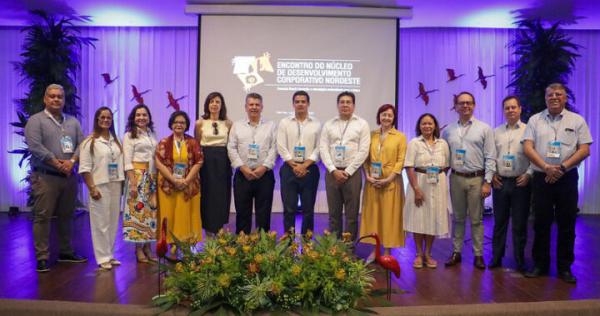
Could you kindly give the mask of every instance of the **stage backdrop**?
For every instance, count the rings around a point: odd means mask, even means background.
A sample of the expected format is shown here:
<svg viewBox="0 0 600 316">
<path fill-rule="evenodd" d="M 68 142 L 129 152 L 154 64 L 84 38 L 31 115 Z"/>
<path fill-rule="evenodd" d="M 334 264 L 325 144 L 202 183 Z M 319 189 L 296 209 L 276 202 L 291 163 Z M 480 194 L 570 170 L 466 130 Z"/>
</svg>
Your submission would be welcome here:
<svg viewBox="0 0 600 316">
<path fill-rule="evenodd" d="M 167 90 L 176 98 L 186 96 L 179 101 L 181 108 L 194 116 L 196 109 L 196 46 L 198 33 L 196 28 L 82 28 L 82 35 L 99 38 L 96 49 L 86 47 L 82 52 L 82 69 L 78 75 L 78 82 L 83 109 L 82 124 L 85 134 L 89 133 L 93 114 L 97 106 L 106 105 L 115 109 L 117 130 L 122 134 L 127 114 L 134 105 L 131 91 L 133 83 L 140 91 L 152 89 L 142 97 L 152 110 L 159 137 L 168 136 L 167 117 L 174 110 L 168 107 Z M 442 125 L 456 119 L 456 114 L 450 110 L 452 95 L 462 90 L 472 91 L 477 99 L 476 117 L 494 126 L 502 122 L 501 100 L 509 92 L 505 88 L 509 80 L 509 70 L 502 67 L 511 60 L 511 52 L 505 45 L 514 35 L 514 30 L 500 29 L 415 28 L 401 30 L 399 51 L 399 128 L 410 138 L 414 137 L 415 119 L 424 112 L 435 113 Z M 19 157 L 7 154 L 7 150 L 23 146 L 22 142 L 9 124 L 17 119 L 13 100 L 24 95 L 26 86 L 18 83 L 23 79 L 15 72 L 10 62 L 18 60 L 24 35 L 16 28 L 2 27 L 0 31 L 2 46 L 0 53 L 0 102 L 6 110 L 0 112 L 0 147 L 5 150 L 0 167 L 0 210 L 5 211 L 12 205 L 24 207 L 26 198 L 21 180 L 25 172 L 17 166 Z M 600 95 L 600 31 L 569 31 L 575 42 L 584 46 L 569 85 L 573 89 L 576 99 L 575 105 L 588 122 L 594 139 L 600 138 L 600 117 L 597 106 Z M 595 143 L 591 148 L 591 156 L 580 168 L 580 204 L 582 212 L 600 214 L 600 186 L 597 180 L 600 151 Z M 415 97 L 419 94 L 418 82 L 422 82 L 427 90 L 439 90 L 431 93 L 428 106 Z M 486 90 L 476 81 L 478 65 L 486 75 L 491 75 Z M 226 100 L 231 112 L 243 111 L 243 100 Z M 105 88 L 100 73 L 109 73 L 120 78 Z M 446 67 L 454 69 L 457 75 L 466 74 L 457 80 L 447 83 Z M 327 211 L 324 199 L 317 203 L 317 211 Z M 379 107 L 363 99 L 361 106 Z M 313 111 L 330 104 L 313 104 Z M 277 193 L 275 210 L 280 210 L 280 200 Z"/>
</svg>

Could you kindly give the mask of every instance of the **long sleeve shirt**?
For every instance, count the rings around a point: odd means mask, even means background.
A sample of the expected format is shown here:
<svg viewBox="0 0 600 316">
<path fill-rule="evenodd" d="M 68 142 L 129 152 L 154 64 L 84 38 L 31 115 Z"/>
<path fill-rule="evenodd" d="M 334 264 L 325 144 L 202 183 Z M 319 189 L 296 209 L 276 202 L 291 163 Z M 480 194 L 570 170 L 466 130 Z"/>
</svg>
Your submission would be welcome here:
<svg viewBox="0 0 600 316">
<path fill-rule="evenodd" d="M 370 130 L 367 122 L 363 119 L 353 114 L 349 120 L 343 120 L 338 116 L 326 122 L 323 127 L 321 132 L 319 150 L 323 163 L 330 173 L 339 168 L 344 168 L 347 173 L 351 175 L 359 169 L 369 154 L 370 142 Z M 336 147 L 344 145 L 344 158 L 340 161 L 335 159 L 336 153 Z"/>
<path fill-rule="evenodd" d="M 283 118 L 278 125 L 277 132 L 277 150 L 279 154 L 284 161 L 288 161 L 293 159 L 294 147 L 299 146 L 305 147 L 305 158 L 312 161 L 317 162 L 319 158 L 319 139 L 321 127 L 320 123 L 316 118 L 308 117 L 302 122 L 300 122 L 293 116 L 291 117 Z"/>
<path fill-rule="evenodd" d="M 463 125 L 459 121 L 449 124 L 444 130 L 442 136 L 446 141 L 450 147 L 451 159 L 451 168 L 456 171 L 466 173 L 475 172 L 485 170 L 485 181 L 490 183 L 495 172 L 496 162 L 495 164 L 496 152 L 493 131 L 490 126 L 472 117 L 467 123 Z M 457 163 L 457 150 L 464 150 L 464 164 Z"/>
<path fill-rule="evenodd" d="M 91 137 L 85 140 L 81 146 L 79 168 L 79 173 L 91 173 L 95 185 L 99 185 L 111 182 L 124 180 L 123 159 L 123 154 L 114 138 L 111 135 L 109 140 L 107 140 L 102 137 L 96 138 L 94 142 L 94 155 L 91 154 L 92 139 Z M 109 164 L 117 164 L 116 177 L 110 178 Z"/>
<path fill-rule="evenodd" d="M 137 138 L 132 138 L 130 132 L 127 132 L 124 136 L 123 141 L 124 163 L 124 170 L 126 171 L 133 170 L 133 162 L 145 162 L 149 163 L 149 169 L 152 173 L 156 173 L 154 158 L 155 153 L 158 142 L 155 136 L 152 132 L 148 132 L 138 129 L 137 132 Z"/>
<path fill-rule="evenodd" d="M 277 154 L 276 149 L 276 125 L 271 121 L 261 121 L 255 126 L 250 125 L 250 121 L 246 119 L 234 122 L 229 134 L 229 140 L 227 146 L 229 159 L 233 168 L 238 168 L 245 165 L 253 169 L 262 165 L 269 169 L 273 169 Z M 250 145 L 258 145 L 258 155 L 257 159 L 249 159 Z"/>
</svg>

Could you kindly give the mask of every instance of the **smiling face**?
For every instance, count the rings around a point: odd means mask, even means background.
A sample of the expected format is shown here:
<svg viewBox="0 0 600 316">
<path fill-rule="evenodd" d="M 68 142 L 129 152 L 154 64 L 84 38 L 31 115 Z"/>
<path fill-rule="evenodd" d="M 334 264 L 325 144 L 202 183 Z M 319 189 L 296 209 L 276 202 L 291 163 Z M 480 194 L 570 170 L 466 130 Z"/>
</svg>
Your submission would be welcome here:
<svg viewBox="0 0 600 316">
<path fill-rule="evenodd" d="M 256 121 L 260 120 L 261 113 L 263 108 L 262 102 L 259 98 L 248 97 L 246 100 L 245 109 L 249 119 L 252 121 Z"/>
<path fill-rule="evenodd" d="M 175 135 L 183 135 L 187 129 L 187 122 L 184 116 L 183 115 L 179 115 L 174 118 L 171 126 L 171 130 L 173 131 Z"/>
<path fill-rule="evenodd" d="M 294 97 L 293 102 L 293 106 L 296 114 L 300 116 L 305 116 L 308 114 L 308 110 L 309 104 L 307 97 L 304 95 L 298 95 Z"/>
<path fill-rule="evenodd" d="M 394 115 L 395 117 L 394 111 L 391 109 L 387 109 L 379 114 L 379 120 L 382 128 L 384 129 L 388 129 L 392 127 L 393 127 L 394 119 Z"/>
<path fill-rule="evenodd" d="M 141 107 L 137 109 L 135 113 L 134 120 L 136 126 L 141 129 L 146 129 L 149 123 L 149 115 L 146 109 L 142 107 Z"/>
<path fill-rule="evenodd" d="M 112 121 L 113 117 L 111 112 L 108 110 L 102 110 L 99 115 L 98 118 L 98 126 L 103 130 L 109 130 L 112 125 Z"/>
<path fill-rule="evenodd" d="M 545 92 L 545 97 L 546 105 L 548 110 L 551 115 L 557 115 L 562 112 L 566 105 L 567 99 L 567 95 L 565 90 L 561 88 L 552 88 L 548 87 Z"/>
<path fill-rule="evenodd" d="M 521 107 L 518 102 L 515 98 L 510 98 L 503 103 L 503 109 L 504 115 L 507 121 L 511 124 L 513 124 L 517 122 L 520 118 L 521 113 L 522 111 Z"/>
<path fill-rule="evenodd" d="M 218 116 L 221 110 L 222 101 L 220 97 L 219 96 L 215 96 L 217 97 L 212 98 L 209 102 L 208 108 L 210 113 Z"/>
<path fill-rule="evenodd" d="M 350 96 L 345 95 L 340 97 L 338 102 L 337 104 L 338 110 L 340 117 L 347 119 L 351 117 L 354 111 L 355 107 L 355 105 L 353 101 L 351 96 Z"/>
<path fill-rule="evenodd" d="M 427 138 L 431 136 L 433 133 L 435 129 L 435 121 L 429 116 L 425 116 L 420 120 L 419 124 L 419 128 L 422 136 Z"/>
<path fill-rule="evenodd" d="M 461 119 L 463 119 L 467 120 L 471 118 L 473 114 L 475 106 L 475 104 L 474 99 L 469 95 L 464 93 L 460 95 L 457 98 L 455 106 L 455 110 L 459 115 Z"/>
<path fill-rule="evenodd" d="M 46 110 L 55 115 L 60 114 L 64 106 L 64 92 L 62 89 L 54 88 L 48 90 L 44 97 L 44 102 Z"/>
</svg>

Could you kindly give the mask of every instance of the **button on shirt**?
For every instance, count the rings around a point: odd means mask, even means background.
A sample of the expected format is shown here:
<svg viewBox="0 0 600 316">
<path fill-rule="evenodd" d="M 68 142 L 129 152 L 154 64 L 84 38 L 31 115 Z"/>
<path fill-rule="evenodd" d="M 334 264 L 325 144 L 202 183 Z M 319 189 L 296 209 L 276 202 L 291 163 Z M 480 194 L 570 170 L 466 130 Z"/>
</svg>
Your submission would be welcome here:
<svg viewBox="0 0 600 316">
<path fill-rule="evenodd" d="M 91 173 L 95 185 L 99 185 L 111 182 L 112 181 L 124 181 L 123 160 L 123 154 L 120 150 L 118 145 L 111 135 L 109 140 L 107 140 L 102 137 L 96 138 L 94 144 L 94 155 L 92 156 L 90 151 L 91 145 L 91 137 L 82 142 L 80 153 L 79 168 L 79 173 Z M 114 180 L 110 180 L 108 167 L 109 163 L 117 163 L 117 173 L 118 177 Z"/>
<path fill-rule="evenodd" d="M 149 163 L 149 169 L 152 173 L 156 173 L 154 162 L 154 158 L 157 142 L 155 135 L 152 132 L 148 133 L 138 128 L 137 133 L 137 138 L 132 138 L 130 132 L 127 132 L 124 136 L 123 141 L 124 163 L 124 171 L 134 170 L 132 162 L 144 162 Z"/>
<path fill-rule="evenodd" d="M 493 131 L 488 125 L 472 117 L 464 126 L 459 121 L 449 124 L 443 131 L 443 137 L 449 145 L 451 158 L 451 168 L 460 172 L 467 173 L 485 170 L 485 180 L 491 183 L 495 169 L 496 148 L 495 147 Z M 458 166 L 455 161 L 455 154 L 457 149 L 463 149 L 466 151 L 464 159 L 464 165 Z"/>
<path fill-rule="evenodd" d="M 521 141 L 526 126 L 523 122 L 519 121 L 512 127 L 507 124 L 503 124 L 497 127 L 494 131 L 494 136 L 497 155 L 496 162 L 496 168 L 498 175 L 505 177 L 516 177 L 526 173 L 532 174 L 533 170 L 529 168 L 530 164 L 528 158 L 524 155 L 523 148 Z M 503 164 L 503 158 L 507 155 L 514 155 L 513 168 L 506 168 Z"/>
<path fill-rule="evenodd" d="M 276 151 L 276 125 L 271 121 L 265 122 L 261 120 L 259 124 L 255 126 L 250 125 L 250 121 L 246 119 L 234 122 L 229 134 L 229 141 L 227 145 L 229 159 L 233 168 L 238 168 L 245 165 L 253 169 L 263 165 L 269 169 L 273 168 L 277 154 Z M 259 146 L 258 159 L 248 159 L 248 151 L 250 144 L 256 144 Z"/>
<path fill-rule="evenodd" d="M 534 142 L 534 147 L 536 151 L 546 163 L 558 165 L 573 155 L 580 144 L 592 144 L 592 138 L 588 126 L 582 116 L 565 109 L 558 115 L 553 118 L 547 109 L 532 116 L 529 120 L 525 131 L 522 140 L 530 140 Z M 560 141 L 560 158 L 552 158 L 546 157 L 549 142 Z M 535 171 L 542 172 L 544 171 L 533 163 L 532 167 Z"/>
<path fill-rule="evenodd" d="M 303 122 L 298 121 L 294 116 L 291 117 L 283 118 L 278 125 L 277 134 L 277 150 L 279 154 L 284 161 L 292 160 L 293 158 L 294 147 L 299 146 L 305 147 L 305 159 L 317 162 L 319 158 L 319 148 L 318 144 L 319 140 L 321 125 L 317 119 L 308 116 Z"/>
<path fill-rule="evenodd" d="M 449 166 L 450 155 L 448 146 L 445 140 L 437 138 L 435 139 L 433 144 L 429 145 L 423 136 L 418 136 L 410 141 L 408 145 L 404 166 L 405 167 L 425 168 L 430 167 L 438 167 L 442 169 Z"/>
<path fill-rule="evenodd" d="M 370 142 L 370 130 L 367 122 L 363 119 L 353 114 L 349 120 L 343 120 L 338 117 L 331 119 L 325 123 L 321 132 L 319 150 L 323 163 L 329 172 L 333 172 L 337 168 L 344 168 L 347 173 L 351 175 L 358 170 L 369 154 Z M 335 153 L 335 146 L 345 146 L 344 160 L 338 163 L 334 161 Z"/>
</svg>

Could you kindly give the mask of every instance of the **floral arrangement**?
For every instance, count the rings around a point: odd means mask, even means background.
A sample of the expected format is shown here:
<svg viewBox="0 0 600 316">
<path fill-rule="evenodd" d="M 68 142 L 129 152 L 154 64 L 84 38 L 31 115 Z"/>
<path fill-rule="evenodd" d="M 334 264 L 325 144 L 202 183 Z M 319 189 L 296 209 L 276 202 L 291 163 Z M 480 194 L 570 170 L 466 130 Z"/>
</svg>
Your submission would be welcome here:
<svg viewBox="0 0 600 316">
<path fill-rule="evenodd" d="M 331 313 L 346 311 L 358 311 L 358 301 L 368 295 L 374 281 L 372 272 L 363 261 L 355 258 L 349 249 L 351 245 L 350 234 L 344 234 L 342 241 L 326 231 L 312 240 L 311 231 L 303 238 L 294 234 L 284 234 L 279 240 L 275 231 L 236 235 L 222 230 L 213 238 L 207 239 L 201 249 L 197 249 L 194 243 L 176 241 L 181 257 L 181 261 L 169 267 L 165 281 L 165 293 L 154 298 L 154 304 L 166 310 L 176 305 L 183 305 L 189 307 L 195 316 L 222 309 L 238 314 L 250 314 L 257 311 L 290 311 L 316 313 L 320 312 Z"/>
</svg>

